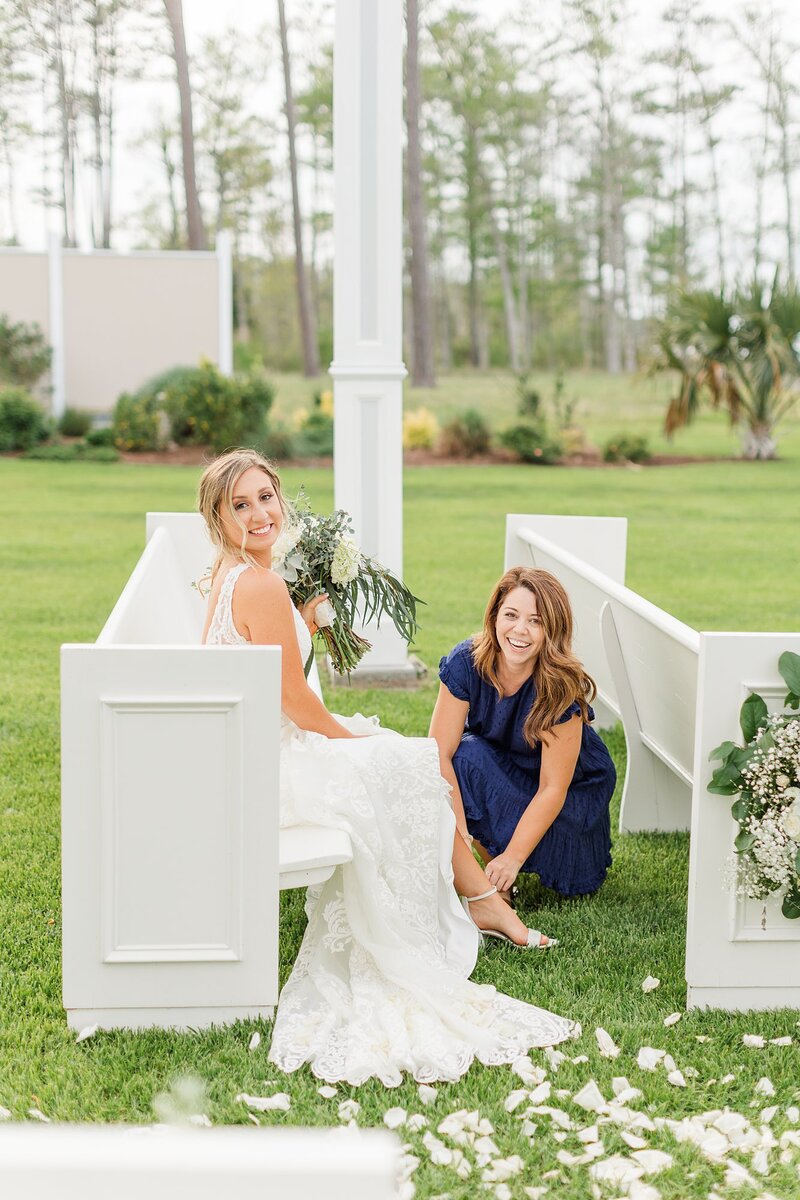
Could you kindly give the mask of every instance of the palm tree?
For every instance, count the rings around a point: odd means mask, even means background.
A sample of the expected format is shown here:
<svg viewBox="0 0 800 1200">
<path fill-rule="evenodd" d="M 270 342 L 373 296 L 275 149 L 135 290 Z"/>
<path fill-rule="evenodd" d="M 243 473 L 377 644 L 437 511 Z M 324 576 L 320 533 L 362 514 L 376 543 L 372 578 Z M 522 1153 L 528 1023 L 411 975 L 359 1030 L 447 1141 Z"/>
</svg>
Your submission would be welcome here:
<svg viewBox="0 0 800 1200">
<path fill-rule="evenodd" d="M 776 457 L 775 428 L 800 396 L 800 292 L 794 280 L 782 285 L 777 273 L 770 287 L 756 280 L 738 290 L 730 297 L 708 290 L 682 292 L 672 305 L 658 329 L 657 340 L 660 352 L 654 366 L 655 370 L 674 370 L 680 373 L 679 391 L 669 405 L 664 423 L 667 435 L 691 421 L 705 396 L 714 407 L 726 407 L 732 422 L 742 426 L 743 457 L 750 459 L 772 459 Z"/>
</svg>

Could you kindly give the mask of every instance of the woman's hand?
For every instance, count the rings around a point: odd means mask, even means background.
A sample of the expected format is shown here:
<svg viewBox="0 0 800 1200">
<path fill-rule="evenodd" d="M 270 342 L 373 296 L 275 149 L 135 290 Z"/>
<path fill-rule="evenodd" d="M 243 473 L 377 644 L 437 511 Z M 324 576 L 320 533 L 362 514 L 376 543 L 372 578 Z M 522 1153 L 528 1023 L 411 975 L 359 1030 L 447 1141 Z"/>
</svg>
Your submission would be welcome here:
<svg viewBox="0 0 800 1200">
<path fill-rule="evenodd" d="M 318 632 L 319 627 L 316 622 L 315 617 L 315 613 L 318 606 L 329 598 L 327 593 L 323 593 L 308 601 L 299 611 L 312 636 Z"/>
<path fill-rule="evenodd" d="M 507 891 L 513 886 L 522 865 L 522 861 L 512 857 L 507 851 L 493 858 L 485 867 L 485 873 L 490 882 L 500 891 Z"/>
</svg>

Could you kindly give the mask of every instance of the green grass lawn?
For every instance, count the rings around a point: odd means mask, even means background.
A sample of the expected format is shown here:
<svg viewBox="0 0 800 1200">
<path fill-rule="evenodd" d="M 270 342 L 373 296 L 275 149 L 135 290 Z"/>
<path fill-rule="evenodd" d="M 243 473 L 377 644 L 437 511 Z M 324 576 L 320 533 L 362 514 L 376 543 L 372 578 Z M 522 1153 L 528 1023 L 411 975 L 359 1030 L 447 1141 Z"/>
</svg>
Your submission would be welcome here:
<svg viewBox="0 0 800 1200">
<path fill-rule="evenodd" d="M 199 472 L 188 468 L 48 464 L 0 459 L 0 624 L 4 639 L 0 686 L 0 1103 L 21 1120 L 35 1106 L 54 1120 L 151 1122 L 153 1098 L 184 1073 L 204 1080 L 212 1122 L 247 1123 L 236 1093 L 291 1092 L 291 1112 L 265 1115 L 262 1123 L 336 1124 L 336 1101 L 352 1094 L 361 1102 L 360 1124 L 379 1124 L 390 1105 L 426 1113 L 434 1126 L 453 1108 L 476 1108 L 493 1122 L 502 1154 L 522 1154 L 527 1169 L 508 1185 L 513 1200 L 523 1200 L 525 1186 L 548 1185 L 549 1196 L 578 1200 L 592 1195 L 586 1167 L 565 1168 L 556 1157 L 560 1150 L 580 1151 L 574 1132 L 559 1144 L 544 1117 L 530 1146 L 502 1101 L 520 1083 L 509 1068 L 473 1068 L 460 1084 L 441 1086 L 435 1106 L 422 1110 L 413 1082 L 391 1092 L 373 1083 L 324 1101 L 307 1070 L 283 1079 L 267 1061 L 268 1026 L 258 1051 L 247 1052 L 253 1024 L 195 1034 L 101 1034 L 78 1046 L 66 1026 L 60 1000 L 58 646 L 95 638 L 142 548 L 146 509 L 191 509 Z M 406 578 L 427 603 L 416 649 L 428 665 L 478 626 L 487 594 L 502 568 L 504 518 L 507 511 L 626 515 L 629 519 L 629 584 L 696 628 L 786 630 L 797 627 L 798 465 L 795 456 L 773 464 L 725 463 L 635 471 L 513 467 L 412 469 L 405 473 Z M 682 835 L 628 835 L 615 838 L 614 867 L 603 890 L 592 900 L 564 902 L 528 880 L 523 885 L 524 916 L 561 940 L 558 950 L 537 957 L 492 945 L 481 954 L 475 978 L 579 1020 L 586 1032 L 567 1052 L 588 1062 L 565 1062 L 551 1082 L 572 1094 L 592 1077 L 608 1097 L 613 1076 L 625 1076 L 645 1093 L 638 1106 L 651 1117 L 679 1118 L 728 1105 L 756 1122 L 764 1104 L 780 1104 L 771 1125 L 777 1136 L 790 1125 L 784 1109 L 799 1097 L 796 1047 L 752 1050 L 742 1046 L 742 1034 L 797 1035 L 797 1012 L 739 1015 L 691 1013 L 667 1030 L 662 1019 L 683 1007 L 687 838 Z M 436 688 L 433 681 L 414 693 L 340 690 L 329 701 L 342 712 L 378 712 L 384 722 L 408 734 L 425 734 Z M 651 1181 L 665 1198 L 702 1198 L 722 1188 L 722 1170 L 663 1130 L 645 1135 L 650 1146 L 672 1152 L 676 1165 Z M 433 1167 L 417 1133 L 407 1137 L 422 1163 L 415 1177 L 420 1198 L 482 1196 L 479 1171 L 463 1182 L 447 1167 Z M 683 1090 L 636 1066 L 636 1053 L 643 1044 L 667 1049 L 680 1067 L 698 1071 Z M 734 1194 L 746 1200 L 761 1191 L 786 1199 L 798 1195 L 797 1169 L 770 1152 L 770 1176 Z M 282 897 L 282 972 L 289 970 L 302 935 L 302 894 Z M 333 500 L 330 470 L 286 471 L 289 493 L 303 481 L 315 507 L 328 508 Z M 603 1025 L 623 1050 L 615 1061 L 600 1058 L 593 1031 Z M 602 1129 L 607 1153 L 629 1153 L 615 1125 Z M 624 766 L 624 742 L 618 730 L 606 735 L 619 768 Z M 577 1128 L 590 1123 L 566 1096 L 549 1101 L 574 1115 Z M 755 1083 L 766 1074 L 776 1087 L 774 1102 L 754 1093 Z M 661 978 L 660 989 L 644 995 L 640 985 L 647 973 Z"/>
</svg>

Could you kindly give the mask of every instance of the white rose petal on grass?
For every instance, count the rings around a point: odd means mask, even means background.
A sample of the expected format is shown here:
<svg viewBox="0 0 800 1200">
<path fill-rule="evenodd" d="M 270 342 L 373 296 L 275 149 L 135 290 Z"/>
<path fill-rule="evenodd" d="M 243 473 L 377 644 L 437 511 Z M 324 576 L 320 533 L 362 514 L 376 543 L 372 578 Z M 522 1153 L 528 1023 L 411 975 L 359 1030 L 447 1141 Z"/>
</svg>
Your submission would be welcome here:
<svg viewBox="0 0 800 1200">
<path fill-rule="evenodd" d="M 720 1084 L 726 1084 L 735 1081 L 735 1074 L 729 1073 L 720 1079 Z"/>
<path fill-rule="evenodd" d="M 37 1108 L 28 1108 L 28 1115 L 35 1120 L 46 1123 L 50 1123 L 51 1119 L 44 1114 Z"/>
<path fill-rule="evenodd" d="M 578 1131 L 577 1136 L 580 1141 L 587 1144 L 599 1142 L 599 1128 L 596 1123 L 590 1126 Z"/>
<path fill-rule="evenodd" d="M 418 1087 L 418 1093 L 421 1103 L 426 1106 L 432 1105 L 436 1100 L 438 1096 L 438 1091 L 436 1088 L 426 1084 L 420 1084 Z"/>
<path fill-rule="evenodd" d="M 291 1107 L 291 1099 L 289 1095 L 283 1092 L 279 1092 L 270 1097 L 261 1097 L 240 1093 L 235 1096 L 236 1102 L 243 1102 L 249 1107 L 261 1112 L 274 1111 L 288 1111 Z"/>
<path fill-rule="evenodd" d="M 331 1099 L 338 1094 L 338 1089 L 330 1085 L 323 1085 L 317 1088 L 317 1092 L 322 1098 Z"/>
<path fill-rule="evenodd" d="M 587 1063 L 589 1060 L 588 1056 L 584 1054 L 572 1058 L 571 1062 L 576 1065 Z"/>
<path fill-rule="evenodd" d="M 637 1179 L 629 1186 L 627 1192 L 628 1200 L 661 1200 L 661 1193 L 653 1186 Z"/>
<path fill-rule="evenodd" d="M 683 1074 L 678 1068 L 669 1072 L 667 1076 L 667 1081 L 672 1085 L 678 1087 L 686 1087 L 687 1085 Z"/>
<path fill-rule="evenodd" d="M 673 1166 L 673 1159 L 671 1155 L 663 1151 L 655 1149 L 641 1149 L 633 1152 L 631 1156 L 644 1170 L 645 1174 L 654 1174 Z"/>
<path fill-rule="evenodd" d="M 598 1086 L 594 1080 L 590 1080 L 580 1091 L 573 1096 L 573 1102 L 588 1111 L 607 1111 L 608 1105 Z"/>
<path fill-rule="evenodd" d="M 498 1158 L 483 1171 L 482 1178 L 484 1182 L 503 1182 L 519 1174 L 524 1168 L 523 1159 L 517 1155 L 513 1155 L 506 1158 Z"/>
<path fill-rule="evenodd" d="M 683 1014 L 680 1012 L 673 1012 L 664 1019 L 663 1023 L 665 1027 L 670 1027 L 678 1023 L 681 1019 Z"/>
<path fill-rule="evenodd" d="M 340 1120 L 347 1121 L 355 1118 L 361 1109 L 360 1103 L 354 1099 L 348 1099 L 338 1104 L 338 1115 Z"/>
<path fill-rule="evenodd" d="M 617 1102 L 622 1105 L 627 1105 L 631 1101 L 637 1099 L 642 1098 L 643 1094 L 641 1090 L 630 1086 L 617 1094 L 616 1099 Z"/>
<path fill-rule="evenodd" d="M 490 1136 L 486 1135 L 477 1138 L 474 1144 L 474 1149 L 476 1154 L 490 1156 L 490 1157 L 499 1156 L 500 1151 L 496 1144 Z"/>
<path fill-rule="evenodd" d="M 648 993 L 657 989 L 660 985 L 660 979 L 649 975 L 642 981 L 641 988 L 644 993 Z"/>
<path fill-rule="evenodd" d="M 767 1125 L 772 1121 L 778 1109 L 779 1105 L 772 1105 L 761 1110 L 760 1118 L 763 1123 Z"/>
<path fill-rule="evenodd" d="M 655 1070 L 658 1064 L 665 1057 L 665 1051 L 650 1047 L 641 1047 L 638 1052 L 637 1059 L 637 1065 L 643 1070 Z"/>
<path fill-rule="evenodd" d="M 607 1058 L 617 1058 L 621 1052 L 620 1048 L 616 1045 L 611 1037 L 605 1029 L 598 1027 L 595 1031 L 595 1035 L 601 1056 Z"/>
<path fill-rule="evenodd" d="M 800 1108 L 793 1105 L 786 1108 L 786 1117 L 791 1123 L 796 1124 L 800 1121 Z"/>
<path fill-rule="evenodd" d="M 536 1132 L 537 1126 L 535 1123 L 526 1118 L 522 1122 L 520 1128 L 522 1135 L 529 1138 L 533 1138 Z"/>
<path fill-rule="evenodd" d="M 646 1140 L 640 1136 L 627 1130 L 621 1130 L 619 1135 L 626 1144 L 633 1150 L 638 1150 L 646 1148 L 647 1144 Z"/>
<path fill-rule="evenodd" d="M 677 1070 L 677 1065 L 671 1054 L 665 1053 L 662 1063 L 663 1067 L 667 1072 L 671 1072 Z"/>
<path fill-rule="evenodd" d="M 506 1098 L 503 1105 L 506 1112 L 510 1113 L 516 1110 L 528 1097 L 528 1093 L 526 1089 L 518 1089 L 511 1092 Z"/>
<path fill-rule="evenodd" d="M 421 1114 L 412 1114 L 408 1119 L 406 1123 L 406 1128 L 411 1132 L 418 1132 L 422 1129 L 428 1126 L 429 1122 L 427 1118 Z"/>
<path fill-rule="evenodd" d="M 542 1199 L 548 1191 L 547 1186 L 532 1186 L 523 1188 L 524 1193 L 528 1200 L 542 1200 Z"/>
<path fill-rule="evenodd" d="M 428 1130 L 423 1136 L 423 1144 L 430 1156 L 432 1163 L 439 1166 L 448 1166 L 452 1164 L 453 1160 L 453 1152 Z"/>
<path fill-rule="evenodd" d="M 544 1053 L 552 1070 L 555 1072 L 559 1069 L 560 1065 L 567 1060 L 567 1056 L 562 1052 L 551 1047 L 545 1047 Z"/>
<path fill-rule="evenodd" d="M 644 1174 L 644 1168 L 625 1157 L 618 1155 L 607 1158 L 589 1166 L 589 1175 L 595 1182 L 625 1188 Z"/>
<path fill-rule="evenodd" d="M 793 1038 L 789 1035 L 770 1039 L 770 1044 L 778 1046 L 784 1046 L 793 1045 Z"/>
<path fill-rule="evenodd" d="M 253 1033 L 253 1034 L 249 1042 L 248 1047 L 248 1051 L 253 1051 L 257 1049 L 261 1041 L 261 1034 L 257 1031 Z"/>
<path fill-rule="evenodd" d="M 749 1048 L 763 1048 L 765 1045 L 765 1039 L 762 1035 L 752 1034 L 745 1034 L 742 1038 L 743 1045 Z"/>
<path fill-rule="evenodd" d="M 11 1111 L 4 1107 L 5 1106 L 0 1105 L 0 1121 L 10 1120 L 12 1115 Z"/>
<path fill-rule="evenodd" d="M 76 1044 L 78 1044 L 89 1039 L 95 1035 L 99 1027 L 96 1023 L 81 1029 L 76 1038 Z"/>
<path fill-rule="evenodd" d="M 565 1142 L 568 1136 L 566 1132 L 562 1130 L 557 1130 L 552 1133 L 553 1139 L 558 1142 L 561 1143 Z"/>
<path fill-rule="evenodd" d="M 529 1097 L 530 1102 L 535 1105 L 541 1104 L 550 1098 L 551 1092 L 551 1082 L 545 1081 L 538 1085 L 535 1089 L 530 1092 Z"/>
<path fill-rule="evenodd" d="M 506 1183 L 499 1183 L 494 1190 L 494 1195 L 497 1200 L 512 1200 L 512 1192 Z"/>
<path fill-rule="evenodd" d="M 775 1088 L 771 1081 L 768 1077 L 762 1077 L 756 1084 L 754 1090 L 758 1093 L 770 1097 L 775 1095 Z"/>
<path fill-rule="evenodd" d="M 399 1128 L 405 1124 L 407 1119 L 407 1112 L 404 1108 L 398 1107 L 392 1107 L 384 1113 L 383 1122 L 388 1128 L 393 1130 Z"/>
</svg>

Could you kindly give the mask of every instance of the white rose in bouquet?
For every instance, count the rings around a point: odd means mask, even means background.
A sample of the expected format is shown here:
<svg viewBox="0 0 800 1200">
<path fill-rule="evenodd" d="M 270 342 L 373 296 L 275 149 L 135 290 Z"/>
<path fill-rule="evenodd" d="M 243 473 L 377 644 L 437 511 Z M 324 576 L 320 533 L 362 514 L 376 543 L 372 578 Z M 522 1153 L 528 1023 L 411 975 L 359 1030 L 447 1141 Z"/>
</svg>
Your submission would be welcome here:
<svg viewBox="0 0 800 1200">
<path fill-rule="evenodd" d="M 800 838 L 800 796 L 794 799 L 791 805 L 785 809 L 782 815 L 781 822 L 784 831 L 791 839 L 795 840 Z M 787 789 L 787 791 L 796 791 L 799 789 Z"/>
</svg>

